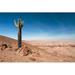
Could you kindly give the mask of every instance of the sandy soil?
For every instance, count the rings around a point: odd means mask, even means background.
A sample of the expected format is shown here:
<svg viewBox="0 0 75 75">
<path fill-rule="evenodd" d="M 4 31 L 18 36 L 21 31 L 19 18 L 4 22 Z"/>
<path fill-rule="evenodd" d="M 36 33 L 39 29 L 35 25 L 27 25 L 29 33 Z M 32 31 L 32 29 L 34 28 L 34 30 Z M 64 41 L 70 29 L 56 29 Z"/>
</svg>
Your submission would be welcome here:
<svg viewBox="0 0 75 75">
<path fill-rule="evenodd" d="M 22 46 L 22 48 L 18 49 L 17 46 L 17 40 L 3 36 L 0 36 L 0 62 L 75 62 L 75 40 L 64 40 L 50 41 L 51 40 L 45 41 L 46 40 L 40 41 L 41 40 L 35 41 L 23 41 Z"/>
</svg>

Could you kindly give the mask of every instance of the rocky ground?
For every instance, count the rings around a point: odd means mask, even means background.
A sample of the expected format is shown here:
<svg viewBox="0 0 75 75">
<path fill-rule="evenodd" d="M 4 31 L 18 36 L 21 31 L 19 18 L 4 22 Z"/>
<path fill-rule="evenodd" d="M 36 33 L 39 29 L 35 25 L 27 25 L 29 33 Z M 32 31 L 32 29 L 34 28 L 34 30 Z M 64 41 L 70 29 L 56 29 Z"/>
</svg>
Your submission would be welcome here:
<svg viewBox="0 0 75 75">
<path fill-rule="evenodd" d="M 75 62 L 75 43 L 74 39 L 72 42 L 72 40 L 64 41 L 65 40 L 61 41 L 23 41 L 22 46 L 22 47 L 18 49 L 17 44 L 17 40 L 3 36 L 0 36 L 0 62 Z"/>
</svg>

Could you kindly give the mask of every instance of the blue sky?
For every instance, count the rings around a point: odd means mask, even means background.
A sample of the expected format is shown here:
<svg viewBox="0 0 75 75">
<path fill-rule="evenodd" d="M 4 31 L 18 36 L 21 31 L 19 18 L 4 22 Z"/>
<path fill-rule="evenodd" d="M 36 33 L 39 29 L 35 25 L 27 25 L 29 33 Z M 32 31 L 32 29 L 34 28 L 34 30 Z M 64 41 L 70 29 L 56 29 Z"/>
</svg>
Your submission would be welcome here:
<svg viewBox="0 0 75 75">
<path fill-rule="evenodd" d="M 23 40 L 33 40 L 46 39 L 44 40 L 51 39 L 75 39 L 75 13 L 0 13 L 0 35 L 2 35 L 10 37 L 15 38 L 17 39 L 17 35 L 18 31 L 14 24 L 13 20 L 15 19 L 16 20 L 21 16 L 24 21 L 23 33 L 22 34 Z"/>
</svg>

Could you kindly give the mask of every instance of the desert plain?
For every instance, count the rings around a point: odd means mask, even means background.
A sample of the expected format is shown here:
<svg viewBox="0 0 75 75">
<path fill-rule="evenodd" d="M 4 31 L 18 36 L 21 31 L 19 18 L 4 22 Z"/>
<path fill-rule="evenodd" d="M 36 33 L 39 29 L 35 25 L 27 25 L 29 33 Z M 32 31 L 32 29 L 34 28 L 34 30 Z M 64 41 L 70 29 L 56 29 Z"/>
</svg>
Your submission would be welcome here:
<svg viewBox="0 0 75 75">
<path fill-rule="evenodd" d="M 75 40 L 65 40 L 67 39 L 61 40 L 33 40 L 29 41 L 25 40 L 22 41 L 22 47 L 18 49 L 17 42 L 18 41 L 12 38 L 0 35 L 0 62 L 75 62 Z"/>
</svg>

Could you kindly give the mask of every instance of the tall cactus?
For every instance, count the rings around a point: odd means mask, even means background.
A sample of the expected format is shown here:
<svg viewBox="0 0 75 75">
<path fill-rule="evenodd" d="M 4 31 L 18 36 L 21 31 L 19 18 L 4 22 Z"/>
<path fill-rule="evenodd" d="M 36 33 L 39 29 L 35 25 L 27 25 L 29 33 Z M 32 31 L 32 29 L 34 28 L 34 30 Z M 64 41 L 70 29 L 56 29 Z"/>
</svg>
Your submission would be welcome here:
<svg viewBox="0 0 75 75">
<path fill-rule="evenodd" d="M 18 47 L 19 49 L 22 45 L 22 34 L 23 22 L 21 16 L 16 23 L 15 19 L 14 22 L 15 25 L 18 29 Z"/>
</svg>

